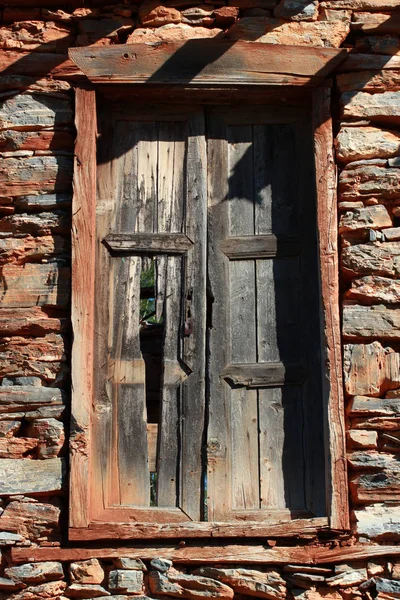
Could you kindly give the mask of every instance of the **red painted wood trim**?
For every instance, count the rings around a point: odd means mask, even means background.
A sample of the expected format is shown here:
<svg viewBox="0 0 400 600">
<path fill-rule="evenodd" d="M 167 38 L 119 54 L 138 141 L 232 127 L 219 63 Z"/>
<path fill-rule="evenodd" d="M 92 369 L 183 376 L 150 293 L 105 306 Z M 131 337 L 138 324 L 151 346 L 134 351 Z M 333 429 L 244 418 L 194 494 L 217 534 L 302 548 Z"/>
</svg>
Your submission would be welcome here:
<svg viewBox="0 0 400 600">
<path fill-rule="evenodd" d="M 325 435 L 327 439 L 328 481 L 328 494 L 330 525 L 333 529 L 349 529 L 348 480 L 347 476 L 342 368 L 339 301 L 339 272 L 338 249 L 336 181 L 336 170 L 333 152 L 332 120 L 330 114 L 330 88 L 315 89 L 313 100 L 313 118 L 317 196 L 317 215 L 319 242 L 322 297 L 322 314 L 324 330 L 323 342 L 326 352 L 327 374 L 323 377 L 324 393 L 328 405 Z"/>
<path fill-rule="evenodd" d="M 70 452 L 70 527 L 86 527 L 89 522 L 89 509 L 90 503 L 89 488 L 90 421 L 92 408 L 93 348 L 94 317 L 95 217 L 96 193 L 96 113 L 95 92 L 81 89 L 76 89 L 76 112 L 75 123 L 77 131 L 74 166 L 72 221 L 72 318 L 73 336 L 72 361 L 72 410 Z"/>
</svg>

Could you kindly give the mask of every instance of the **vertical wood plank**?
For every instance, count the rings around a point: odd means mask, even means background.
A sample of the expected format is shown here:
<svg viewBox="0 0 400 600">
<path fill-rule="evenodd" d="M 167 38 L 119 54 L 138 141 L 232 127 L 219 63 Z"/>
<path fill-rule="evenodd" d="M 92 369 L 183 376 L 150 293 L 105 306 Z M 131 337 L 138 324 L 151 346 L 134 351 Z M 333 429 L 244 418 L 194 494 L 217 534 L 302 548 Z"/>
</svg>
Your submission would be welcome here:
<svg viewBox="0 0 400 600">
<path fill-rule="evenodd" d="M 324 393 L 328 406 L 326 425 L 329 442 L 330 472 L 330 489 L 328 493 L 330 500 L 330 524 L 333 529 L 349 529 L 349 515 L 345 442 L 341 349 L 340 331 L 338 266 L 337 233 L 336 175 L 333 153 L 333 144 L 332 123 L 330 113 L 330 88 L 318 88 L 313 95 L 313 123 L 315 150 L 315 165 L 318 205 L 317 209 L 319 238 L 324 334 L 323 346 L 326 350 L 326 354 L 328 373 L 323 377 Z"/>
<path fill-rule="evenodd" d="M 257 390 L 231 389 L 232 417 L 232 509 L 259 509 L 259 458 Z M 230 236 L 254 235 L 254 209 L 255 201 L 254 178 L 254 143 L 252 126 L 231 126 L 228 131 L 229 155 L 229 186 Z M 231 363 L 257 362 L 256 316 L 255 260 L 247 261 L 231 261 L 229 265 L 230 275 L 229 297 L 231 320 Z"/>
<path fill-rule="evenodd" d="M 108 378 L 112 383 L 114 432 L 113 443 L 117 457 L 119 481 L 119 502 L 124 505 L 150 506 L 150 477 L 148 465 L 147 421 L 145 381 L 145 366 L 141 351 L 139 327 L 140 317 L 140 278 L 142 258 L 133 257 L 116 257 L 111 260 L 110 287 L 109 291 L 110 307 Z M 115 198 L 113 231 L 123 233 L 137 230 L 140 222 L 145 222 L 148 212 L 152 215 L 152 198 L 139 193 L 140 186 L 151 189 L 151 179 L 147 185 L 142 181 L 150 179 L 150 174 L 145 170 L 139 173 L 138 148 L 140 138 L 147 139 L 148 130 L 143 131 L 138 124 L 120 121 L 115 129 L 114 149 L 118 166 L 117 193 Z"/>
<path fill-rule="evenodd" d="M 116 493 L 115 502 L 119 502 L 119 474 L 113 442 L 113 433 L 112 384 L 108 380 L 108 347 L 109 313 L 108 309 L 111 262 L 109 253 L 102 243 L 103 238 L 110 232 L 115 202 L 117 172 L 116 163 L 113 159 L 113 142 L 103 144 L 103 140 L 113 140 L 114 132 L 113 124 L 104 116 L 104 108 L 100 105 L 98 109 L 98 121 L 100 137 L 97 154 L 96 219 L 96 254 L 94 312 L 95 327 L 94 348 L 94 386 L 92 424 L 93 438 L 93 446 L 91 454 L 92 484 L 91 507 L 93 514 L 97 514 L 115 498 L 110 498 L 111 491 Z M 114 473 L 114 487 L 110 486 L 110 473 Z"/>
<path fill-rule="evenodd" d="M 305 504 L 304 487 L 303 419 L 303 409 L 301 401 L 301 390 L 296 387 L 287 386 L 282 388 L 263 389 L 259 390 L 261 432 L 260 437 L 261 474 L 261 507 L 265 509 L 275 508 L 304 509 Z"/>
<path fill-rule="evenodd" d="M 162 301 L 164 324 L 164 340 L 161 385 L 161 416 L 159 430 L 157 473 L 157 503 L 159 507 L 167 506 L 174 507 L 177 503 L 178 463 L 180 435 L 180 386 L 178 358 L 181 316 L 181 295 L 182 257 L 168 256 L 158 258 L 157 279 L 158 302 Z M 185 130 L 181 123 L 159 123 L 158 180 L 158 205 L 157 228 L 158 232 L 181 232 L 184 212 L 183 173 L 185 150 Z M 177 376 L 171 378 L 173 371 Z"/>
<path fill-rule="evenodd" d="M 232 507 L 232 457 L 231 444 L 232 426 L 230 394 L 230 387 L 220 374 L 229 361 L 231 341 L 230 334 L 229 279 L 229 260 L 220 249 L 220 243 L 229 235 L 229 184 L 226 175 L 229 171 L 229 162 L 226 124 L 210 112 L 207 125 L 208 132 L 207 147 L 208 193 L 208 248 L 209 270 L 209 309 L 212 313 L 209 317 L 209 353 L 208 374 L 209 385 L 208 396 L 209 420 L 207 438 L 207 509 L 209 521 L 225 520 Z"/>
<path fill-rule="evenodd" d="M 89 476 L 90 418 L 92 405 L 93 383 L 94 304 L 95 266 L 95 217 L 96 195 L 96 105 L 95 92 L 77 88 L 75 99 L 76 103 L 75 124 L 78 133 L 74 156 L 74 183 L 72 235 L 72 323 L 74 339 L 72 355 L 72 416 L 70 446 L 70 527 L 87 527 L 90 516 Z"/>
<path fill-rule="evenodd" d="M 304 416 L 303 426 L 305 466 L 304 476 L 306 507 L 315 516 L 326 515 L 326 492 L 324 484 L 326 480 L 324 437 L 324 408 L 322 384 L 322 371 L 323 367 L 321 345 L 321 293 L 319 276 L 317 229 L 317 207 L 314 174 L 310 168 L 313 161 L 313 149 L 311 125 L 309 121 L 298 121 L 296 129 L 296 137 L 294 148 L 298 157 L 297 188 L 297 196 L 302 217 L 302 248 L 300 268 L 302 275 L 299 279 L 299 295 L 303 300 L 300 306 L 302 323 L 304 323 L 300 349 L 301 359 L 309 374 L 302 387 L 302 400 Z M 314 273 L 315 284 L 310 286 L 307 273 Z"/>
<path fill-rule="evenodd" d="M 203 443 L 205 420 L 205 358 L 206 336 L 206 263 L 207 241 L 207 161 L 204 111 L 199 111 L 190 118 L 188 122 L 186 189 L 186 235 L 196 242 L 185 258 L 185 275 L 182 318 L 186 322 L 181 322 L 180 331 L 184 334 L 181 349 L 181 360 L 191 371 L 191 375 L 182 383 L 182 432 L 180 506 L 193 521 L 202 519 L 203 481 Z"/>
</svg>

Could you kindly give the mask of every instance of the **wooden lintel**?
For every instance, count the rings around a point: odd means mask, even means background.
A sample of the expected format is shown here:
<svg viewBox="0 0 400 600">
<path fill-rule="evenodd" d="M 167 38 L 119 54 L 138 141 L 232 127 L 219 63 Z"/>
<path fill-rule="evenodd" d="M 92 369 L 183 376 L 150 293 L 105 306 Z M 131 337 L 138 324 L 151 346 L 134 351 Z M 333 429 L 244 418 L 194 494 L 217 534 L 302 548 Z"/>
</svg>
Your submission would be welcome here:
<svg viewBox="0 0 400 600">
<path fill-rule="evenodd" d="M 71 48 L 68 55 L 71 59 L 93 83 L 106 84 L 119 83 L 174 84 L 233 85 L 292 85 L 291 78 L 296 77 L 304 80 L 304 85 L 317 85 L 343 61 L 347 55 L 346 49 L 298 47 L 262 43 L 225 40 L 192 39 L 177 43 L 135 44 L 101 47 Z"/>
<path fill-rule="evenodd" d="M 230 381 L 235 385 L 245 386 L 249 388 L 266 387 L 272 387 L 290 384 L 301 384 L 304 380 L 306 375 L 304 366 L 299 364 L 285 364 L 281 362 L 271 363 L 260 363 L 232 364 L 227 366 L 221 374 L 223 378 Z"/>
<path fill-rule="evenodd" d="M 121 557 L 139 558 L 147 560 L 161 556 L 172 560 L 176 563 L 187 564 L 215 563 L 228 564 L 236 563 L 247 564 L 323 564 L 333 564 L 349 561 L 366 560 L 381 557 L 400 557 L 400 546 L 366 544 L 332 548 L 316 546 L 302 546 L 288 547 L 276 546 L 271 548 L 261 545 L 227 545 L 179 547 L 175 545 L 164 546 L 155 544 L 151 546 L 127 546 L 108 548 L 60 548 L 56 547 L 30 548 L 21 548 L 15 547 L 11 549 L 11 559 L 13 563 L 52 561 L 66 561 L 83 560 L 91 558 L 106 559 Z"/>
<path fill-rule="evenodd" d="M 114 253 L 135 254 L 182 254 L 193 247 L 193 243 L 185 234 L 179 233 L 141 233 L 121 234 L 109 234 L 104 240 L 105 245 Z"/>
<path fill-rule="evenodd" d="M 265 234 L 267 235 L 232 237 L 226 238 L 220 245 L 221 250 L 232 260 L 242 260 L 262 258 L 272 258 L 278 256 L 294 256 L 299 254 L 300 250 L 300 244 L 298 239 L 278 239 L 274 234 Z"/>
</svg>

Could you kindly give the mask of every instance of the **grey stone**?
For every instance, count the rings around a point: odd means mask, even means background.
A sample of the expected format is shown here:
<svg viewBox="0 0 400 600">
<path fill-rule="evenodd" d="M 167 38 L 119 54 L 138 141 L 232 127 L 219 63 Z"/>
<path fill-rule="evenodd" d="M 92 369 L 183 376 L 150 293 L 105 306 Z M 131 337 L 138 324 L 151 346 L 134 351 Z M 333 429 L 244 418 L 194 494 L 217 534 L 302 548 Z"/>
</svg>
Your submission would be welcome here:
<svg viewBox="0 0 400 600">
<path fill-rule="evenodd" d="M 15 386 L 30 386 L 41 387 L 42 383 L 41 379 L 37 377 L 11 377 L 9 378 L 5 377 L 2 381 L 1 385 L 8 387 Z"/>
<path fill-rule="evenodd" d="M 143 589 L 143 572 L 138 570 L 126 570 L 116 569 L 109 572 L 109 587 L 110 591 L 131 593 L 136 594 L 140 594 Z"/>
<path fill-rule="evenodd" d="M 0 531 L 0 546 L 16 545 L 15 544 L 15 543 L 23 541 L 23 537 L 21 535 L 9 532 Z M 0 521 L 0 526 L 1 524 L 1 519 Z"/>
<path fill-rule="evenodd" d="M 400 581 L 391 580 L 383 578 L 377 577 L 375 578 L 376 592 L 381 593 L 389 594 L 395 598 L 400 598 Z"/>
<path fill-rule="evenodd" d="M 20 581 L 24 583 L 43 583 L 49 581 L 59 580 L 64 578 L 64 574 L 61 562 L 47 561 L 49 562 L 28 563 L 21 565 L 8 568 L 4 571 L 6 576 L 16 581 Z"/>
<path fill-rule="evenodd" d="M 117 569 L 134 570 L 143 571 L 147 571 L 147 568 L 143 562 L 139 559 L 134 559 L 126 557 L 120 557 L 113 559 L 113 563 Z"/>
<path fill-rule="evenodd" d="M 157 558 L 153 559 L 152 559 L 150 563 L 151 567 L 155 569 L 160 572 L 164 573 L 168 571 L 170 567 L 172 567 L 173 563 L 172 561 L 168 559 Z"/>
<path fill-rule="evenodd" d="M 62 488 L 65 468 L 63 459 L 56 458 L 45 460 L 15 459 L 0 459 L 0 495 L 6 495 L 22 493 L 27 494 L 38 494 L 59 492 Z"/>
<path fill-rule="evenodd" d="M 111 594 L 101 586 L 96 584 L 80 584 L 74 583 L 66 588 L 65 595 L 70 598 L 84 599 L 104 597 L 109 597 Z"/>
</svg>

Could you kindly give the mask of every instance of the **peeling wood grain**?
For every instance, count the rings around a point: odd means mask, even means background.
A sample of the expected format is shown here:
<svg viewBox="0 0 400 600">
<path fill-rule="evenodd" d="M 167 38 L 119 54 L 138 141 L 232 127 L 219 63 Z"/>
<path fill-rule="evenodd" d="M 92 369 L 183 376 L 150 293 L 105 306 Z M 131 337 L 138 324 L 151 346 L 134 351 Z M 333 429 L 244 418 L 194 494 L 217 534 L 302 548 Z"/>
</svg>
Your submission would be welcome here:
<svg viewBox="0 0 400 600">
<path fill-rule="evenodd" d="M 18 564 L 25 562 L 38 562 L 50 560 L 68 561 L 83 560 L 91 558 L 108 559 L 124 556 L 136 559 L 150 560 L 162 556 L 180 564 L 219 564 L 233 564 L 237 563 L 250 564 L 282 565 L 287 564 L 310 565 L 343 563 L 349 561 L 360 561 L 378 558 L 400 557 L 400 545 L 357 544 L 349 546 L 331 548 L 327 547 L 299 546 L 291 547 L 277 546 L 273 548 L 267 548 L 261 545 L 220 545 L 177 548 L 176 546 L 166 546 L 154 544 L 152 547 L 144 546 L 101 548 L 11 548 L 12 561 Z"/>
<path fill-rule="evenodd" d="M 135 234 L 123 233 L 116 233 L 110 234 L 104 239 L 104 243 L 114 252 L 123 252 L 152 254 L 182 254 L 192 248 L 193 243 L 185 234 L 173 233 L 144 233 L 140 232 Z"/>
<path fill-rule="evenodd" d="M 220 374 L 224 379 L 232 381 L 233 384 L 251 388 L 262 387 L 274 387 L 286 384 L 301 384 L 306 376 L 305 368 L 300 364 L 286 364 L 281 362 L 271 363 L 254 363 L 232 364 L 227 366 Z"/>
<path fill-rule="evenodd" d="M 315 164 L 318 205 L 317 213 L 319 237 L 324 333 L 329 379 L 324 378 L 325 384 L 325 396 L 328 401 L 328 420 L 326 432 L 329 436 L 328 447 L 330 470 L 329 478 L 330 482 L 330 510 L 331 526 L 336 529 L 349 529 L 349 515 L 345 453 L 345 438 L 340 330 L 339 298 L 337 232 L 336 171 L 334 165 L 332 123 L 330 113 L 330 90 L 320 89 L 314 93 L 313 104 L 313 118 L 315 149 Z"/>
<path fill-rule="evenodd" d="M 269 82 L 269 74 L 274 73 L 280 75 L 276 83 L 287 84 L 287 77 L 292 75 L 309 77 L 314 76 L 324 77 L 343 61 L 347 54 L 347 50 L 328 48 L 297 48 L 294 55 L 292 47 L 278 44 L 248 43 L 241 41 L 191 39 L 181 43 L 143 44 L 133 44 L 110 47 L 72 48 L 69 52 L 70 57 L 91 81 L 99 83 L 165 83 L 169 85 L 174 83 L 217 84 L 256 84 Z"/>
<path fill-rule="evenodd" d="M 86 526 L 89 519 L 88 511 L 90 506 L 89 485 L 89 460 L 88 456 L 90 415 L 92 410 L 92 400 L 94 305 L 95 223 L 96 177 L 96 121 L 95 92 L 77 89 L 76 94 L 76 105 L 75 122 L 78 133 L 75 149 L 75 157 L 72 238 L 72 271 L 73 285 L 72 308 L 72 322 L 74 337 L 72 356 L 72 404 L 70 454 L 70 526 Z"/>
</svg>

